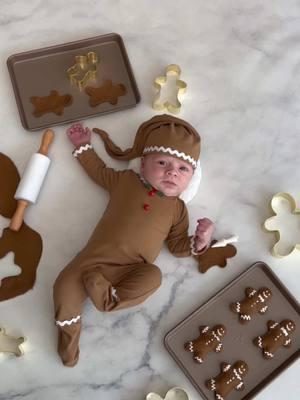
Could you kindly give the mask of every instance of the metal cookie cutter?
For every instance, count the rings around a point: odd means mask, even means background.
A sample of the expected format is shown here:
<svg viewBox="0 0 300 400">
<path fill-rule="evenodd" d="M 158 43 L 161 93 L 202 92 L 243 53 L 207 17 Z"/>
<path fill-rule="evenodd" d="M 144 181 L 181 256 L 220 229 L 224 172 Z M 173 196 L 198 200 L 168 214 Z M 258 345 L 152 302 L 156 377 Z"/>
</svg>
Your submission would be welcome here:
<svg viewBox="0 0 300 400">
<path fill-rule="evenodd" d="M 155 393 L 152 392 L 150 393 L 146 396 L 146 400 L 189 400 L 188 394 L 182 389 L 178 387 L 174 387 L 167 392 L 165 397 L 163 398 L 159 395 Z"/>
<path fill-rule="evenodd" d="M 99 63 L 97 54 L 94 52 L 89 52 L 85 55 L 81 55 L 75 56 L 75 64 L 66 70 L 71 83 L 78 86 L 80 90 L 84 87 L 89 80 L 95 80 L 97 75 L 98 63 Z"/>
<path fill-rule="evenodd" d="M 26 341 L 25 337 L 21 337 L 17 338 L 12 336 L 7 335 L 4 328 L 0 328 L 0 353 L 7 353 L 16 354 L 14 355 L 18 357 L 23 356 L 24 352 L 22 348 L 22 344 Z"/>
<path fill-rule="evenodd" d="M 175 64 L 171 64 L 166 67 L 165 76 L 159 76 L 155 79 L 154 84 L 155 88 L 159 91 L 156 95 L 152 104 L 152 107 L 156 110 L 160 111 L 166 108 L 170 112 L 175 114 L 179 113 L 181 108 L 181 104 L 179 100 L 179 96 L 186 92 L 187 85 L 185 82 L 179 79 L 181 72 L 181 70 L 179 66 Z M 176 76 L 176 90 L 177 90 L 175 103 L 168 100 L 164 101 L 161 101 L 161 95 L 162 87 L 165 86 L 168 78 L 168 76 Z"/>
<path fill-rule="evenodd" d="M 285 254 L 280 254 L 279 246 L 281 238 L 280 229 L 276 229 L 273 225 L 276 218 L 278 218 L 278 211 L 282 206 L 282 202 L 288 202 L 290 207 L 290 213 L 296 217 L 298 217 L 300 222 L 300 209 L 297 209 L 296 203 L 293 197 L 289 193 L 280 192 L 273 196 L 271 201 L 270 206 L 274 214 L 275 215 L 267 219 L 266 219 L 263 225 L 264 229 L 268 232 L 273 232 L 277 240 L 273 247 L 272 246 L 271 252 L 273 256 L 278 258 L 282 258 L 289 255 L 295 251 L 300 249 L 300 243 L 295 242 L 291 249 Z M 278 227 L 278 223 L 276 226 Z"/>
</svg>

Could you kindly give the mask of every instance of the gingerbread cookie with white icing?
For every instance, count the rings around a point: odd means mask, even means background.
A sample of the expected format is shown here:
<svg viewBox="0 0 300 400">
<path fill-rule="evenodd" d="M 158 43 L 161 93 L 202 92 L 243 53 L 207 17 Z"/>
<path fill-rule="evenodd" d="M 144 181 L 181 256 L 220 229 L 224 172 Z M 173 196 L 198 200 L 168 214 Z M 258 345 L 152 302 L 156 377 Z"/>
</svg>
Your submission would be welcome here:
<svg viewBox="0 0 300 400">
<path fill-rule="evenodd" d="M 185 343 L 185 350 L 193 353 L 193 358 L 197 363 L 202 363 L 207 354 L 212 351 L 219 352 L 222 350 L 223 346 L 221 339 L 226 335 L 226 329 L 224 325 L 217 325 L 212 328 L 208 326 L 203 326 L 199 327 L 200 334 L 199 337 L 194 340 Z"/>
<path fill-rule="evenodd" d="M 261 288 L 258 290 L 248 287 L 245 291 L 246 297 L 241 301 L 235 302 L 230 305 L 230 309 L 234 312 L 239 314 L 239 319 L 241 323 L 245 323 L 251 320 L 252 316 L 258 313 L 263 315 L 267 311 L 268 307 L 267 302 L 272 296 L 272 293 L 270 289 L 265 287 Z"/>
<path fill-rule="evenodd" d="M 249 368 L 246 362 L 239 360 L 232 365 L 225 363 L 221 363 L 221 373 L 215 377 L 210 379 L 205 382 L 206 387 L 211 390 L 215 392 L 215 398 L 219 400 L 224 400 L 227 395 L 233 390 L 243 390 L 245 387 L 243 379 L 248 372 Z"/>
<path fill-rule="evenodd" d="M 268 330 L 263 336 L 259 336 L 253 340 L 255 345 L 262 349 L 263 356 L 267 359 L 272 359 L 276 351 L 283 346 L 283 347 L 287 348 L 291 346 L 291 334 L 295 331 L 296 327 L 294 321 L 290 320 L 284 320 L 279 323 L 271 320 L 267 324 Z"/>
</svg>

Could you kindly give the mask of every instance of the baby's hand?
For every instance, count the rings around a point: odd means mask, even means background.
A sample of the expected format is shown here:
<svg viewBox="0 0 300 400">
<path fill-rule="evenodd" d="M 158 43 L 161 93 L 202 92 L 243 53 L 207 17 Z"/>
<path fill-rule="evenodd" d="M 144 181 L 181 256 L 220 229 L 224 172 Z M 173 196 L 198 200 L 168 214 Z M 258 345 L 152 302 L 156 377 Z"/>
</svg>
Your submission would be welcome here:
<svg viewBox="0 0 300 400">
<path fill-rule="evenodd" d="M 195 233 L 194 237 L 195 237 L 194 243 L 195 249 L 196 252 L 200 252 L 202 250 L 210 243 L 212 235 L 214 228 L 214 224 L 211 220 L 207 218 L 202 218 L 204 219 L 200 219 L 196 222 L 198 222 Z"/>
<path fill-rule="evenodd" d="M 67 135 L 69 139 L 73 144 L 76 148 L 78 148 L 83 145 L 88 144 L 90 144 L 91 136 L 91 132 L 88 128 L 84 128 L 82 124 L 80 123 L 76 123 L 71 126 L 71 127 L 67 129 Z"/>
</svg>

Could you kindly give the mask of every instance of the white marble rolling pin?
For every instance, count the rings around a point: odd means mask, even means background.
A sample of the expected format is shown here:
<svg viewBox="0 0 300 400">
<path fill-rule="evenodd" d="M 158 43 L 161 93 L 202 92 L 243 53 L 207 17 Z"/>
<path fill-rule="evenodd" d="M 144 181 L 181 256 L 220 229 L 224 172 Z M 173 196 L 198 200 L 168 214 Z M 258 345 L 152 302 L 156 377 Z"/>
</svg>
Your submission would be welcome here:
<svg viewBox="0 0 300 400">
<path fill-rule="evenodd" d="M 48 170 L 50 164 L 50 160 L 47 156 L 49 147 L 53 140 L 54 136 L 54 131 L 47 129 L 43 135 L 41 145 L 37 153 L 33 154 L 26 167 L 14 197 L 17 201 L 17 207 L 10 223 L 10 229 L 14 231 L 18 231 L 22 225 L 25 211 L 27 206 L 35 203 Z"/>
</svg>

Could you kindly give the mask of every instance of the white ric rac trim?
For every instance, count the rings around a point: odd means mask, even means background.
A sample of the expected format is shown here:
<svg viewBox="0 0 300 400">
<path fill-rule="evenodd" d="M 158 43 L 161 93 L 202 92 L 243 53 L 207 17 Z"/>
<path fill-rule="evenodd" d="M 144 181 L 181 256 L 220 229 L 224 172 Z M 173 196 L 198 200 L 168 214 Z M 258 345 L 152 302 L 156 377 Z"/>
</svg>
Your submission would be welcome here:
<svg viewBox="0 0 300 400">
<path fill-rule="evenodd" d="M 191 236 L 190 243 L 190 247 L 191 253 L 192 255 L 196 255 L 200 254 L 195 250 L 195 236 L 193 236 L 195 235 Z"/>
<path fill-rule="evenodd" d="M 194 168 L 196 168 L 198 164 L 198 163 L 195 159 L 188 155 L 183 152 L 179 152 L 178 150 L 172 149 L 170 147 L 156 146 L 148 146 L 150 147 L 145 147 L 143 151 L 143 154 L 151 152 L 161 152 L 168 153 L 175 156 L 179 158 L 181 158 L 193 165 Z"/>
<path fill-rule="evenodd" d="M 80 315 L 77 316 L 69 320 L 59 321 L 57 319 L 56 324 L 57 325 L 63 327 L 63 326 L 68 325 L 70 326 L 73 322 L 74 323 L 78 322 L 81 317 L 80 316 Z"/>
<path fill-rule="evenodd" d="M 87 145 L 80 146 L 80 148 L 75 150 L 73 153 L 73 155 L 75 158 L 84 151 L 89 150 L 87 149 L 92 149 L 92 145 L 90 144 L 85 144 Z"/>
</svg>

